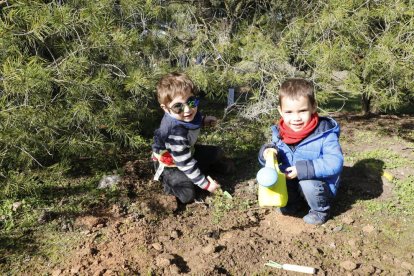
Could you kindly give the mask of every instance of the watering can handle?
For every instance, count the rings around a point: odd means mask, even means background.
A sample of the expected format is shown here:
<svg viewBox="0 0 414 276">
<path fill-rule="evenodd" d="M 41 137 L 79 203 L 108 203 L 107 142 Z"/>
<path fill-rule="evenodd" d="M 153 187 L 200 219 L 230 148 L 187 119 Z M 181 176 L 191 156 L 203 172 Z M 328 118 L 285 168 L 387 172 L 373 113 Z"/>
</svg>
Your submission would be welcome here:
<svg viewBox="0 0 414 276">
<path fill-rule="evenodd" d="M 276 152 L 272 150 L 268 150 L 264 156 L 266 163 L 265 162 L 265 167 L 268 167 L 273 169 L 277 171 L 278 172 L 280 172 L 279 168 L 277 164 L 277 161 Z"/>
</svg>

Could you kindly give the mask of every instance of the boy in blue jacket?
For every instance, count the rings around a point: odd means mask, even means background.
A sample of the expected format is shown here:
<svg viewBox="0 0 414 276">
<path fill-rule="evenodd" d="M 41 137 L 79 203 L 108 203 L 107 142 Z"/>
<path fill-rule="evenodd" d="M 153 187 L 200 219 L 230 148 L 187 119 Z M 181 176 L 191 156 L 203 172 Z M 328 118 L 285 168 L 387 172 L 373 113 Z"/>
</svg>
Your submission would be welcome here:
<svg viewBox="0 0 414 276">
<path fill-rule="evenodd" d="M 196 95 L 198 91 L 192 81 L 187 75 L 180 73 L 170 73 L 161 78 L 157 85 L 157 96 L 160 106 L 165 112 L 159 128 L 155 131 L 154 138 L 154 142 L 152 146 L 152 158 L 154 162 L 156 171 L 154 179 L 162 181 L 165 193 L 174 195 L 182 203 L 189 203 L 195 199 L 197 191 L 201 190 L 205 190 L 213 193 L 220 186 L 212 179 L 204 174 L 210 171 L 226 173 L 232 169 L 232 164 L 230 160 L 225 158 L 222 150 L 216 146 L 200 145 L 195 145 L 202 126 L 215 124 L 217 119 L 213 116 L 203 116 L 198 110 L 199 100 Z"/>
<path fill-rule="evenodd" d="M 271 127 L 272 133 L 272 142 L 261 147 L 259 154 L 259 162 L 263 165 L 265 164 L 264 155 L 269 151 L 273 151 L 277 156 L 280 170 L 286 173 L 288 194 L 288 202 L 286 206 L 279 209 L 283 215 L 293 215 L 299 211 L 301 201 L 303 197 L 310 209 L 308 214 L 302 218 L 309 224 L 319 225 L 325 223 L 330 215 L 331 205 L 337 191 L 343 166 L 343 156 L 339 141 L 340 127 L 334 119 L 327 117 L 319 117 L 317 113 L 317 105 L 314 94 L 314 89 L 312 83 L 303 79 L 289 79 L 284 81 L 279 90 L 279 103 L 278 110 L 281 116 L 279 124 Z"/>
</svg>

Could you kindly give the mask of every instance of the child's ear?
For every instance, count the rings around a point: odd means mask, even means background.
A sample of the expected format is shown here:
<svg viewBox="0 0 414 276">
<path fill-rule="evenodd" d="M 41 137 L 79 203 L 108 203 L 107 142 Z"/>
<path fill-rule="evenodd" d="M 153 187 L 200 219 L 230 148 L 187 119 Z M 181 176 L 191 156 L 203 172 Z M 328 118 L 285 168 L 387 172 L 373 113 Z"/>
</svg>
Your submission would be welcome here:
<svg viewBox="0 0 414 276">
<path fill-rule="evenodd" d="M 166 105 L 162 104 L 160 106 L 164 111 L 165 112 L 169 113 L 168 112 L 168 107 L 167 109 Z"/>
<path fill-rule="evenodd" d="M 282 116 L 282 112 L 280 104 L 277 108 L 278 111 L 281 116 Z"/>
</svg>

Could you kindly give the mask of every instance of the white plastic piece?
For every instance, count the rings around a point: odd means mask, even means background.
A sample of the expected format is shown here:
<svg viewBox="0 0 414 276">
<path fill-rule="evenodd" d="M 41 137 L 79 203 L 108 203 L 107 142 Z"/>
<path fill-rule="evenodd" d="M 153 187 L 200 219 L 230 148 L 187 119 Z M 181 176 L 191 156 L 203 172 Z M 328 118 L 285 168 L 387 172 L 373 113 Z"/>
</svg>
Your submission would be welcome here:
<svg viewBox="0 0 414 276">
<path fill-rule="evenodd" d="M 292 271 L 304 273 L 310 274 L 314 274 L 316 270 L 316 269 L 312 267 L 296 265 L 288 264 L 283 264 L 282 267 L 282 269 Z"/>
</svg>

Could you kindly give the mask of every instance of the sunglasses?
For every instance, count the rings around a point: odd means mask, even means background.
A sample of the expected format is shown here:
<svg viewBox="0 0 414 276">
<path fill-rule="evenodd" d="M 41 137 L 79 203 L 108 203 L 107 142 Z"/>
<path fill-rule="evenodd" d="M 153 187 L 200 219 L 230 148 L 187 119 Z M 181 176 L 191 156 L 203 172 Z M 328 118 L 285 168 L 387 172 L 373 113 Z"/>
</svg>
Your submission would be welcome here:
<svg viewBox="0 0 414 276">
<path fill-rule="evenodd" d="M 185 103 L 175 103 L 172 107 L 168 108 L 174 112 L 174 113 L 179 114 L 183 112 L 184 112 L 185 106 L 187 106 L 190 108 L 194 108 L 198 106 L 199 104 L 199 98 L 198 98 L 194 96 L 190 96 Z"/>
</svg>

